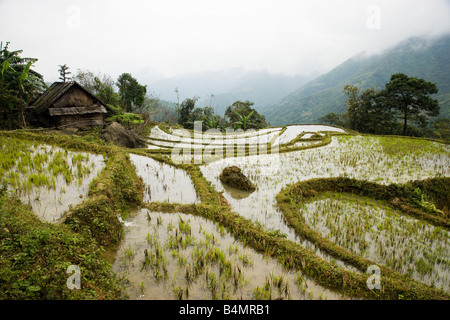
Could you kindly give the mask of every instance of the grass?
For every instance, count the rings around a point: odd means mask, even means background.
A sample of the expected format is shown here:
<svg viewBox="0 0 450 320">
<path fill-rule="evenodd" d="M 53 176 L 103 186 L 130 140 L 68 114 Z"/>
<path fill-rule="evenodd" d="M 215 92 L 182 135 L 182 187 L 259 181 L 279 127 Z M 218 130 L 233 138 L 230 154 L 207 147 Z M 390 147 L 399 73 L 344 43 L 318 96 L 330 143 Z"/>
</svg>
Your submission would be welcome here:
<svg viewBox="0 0 450 320">
<path fill-rule="evenodd" d="M 419 220 L 409 218 L 386 204 L 376 202 L 366 197 L 349 196 L 341 193 L 335 194 L 325 193 L 310 200 L 299 210 L 299 214 L 303 216 L 307 225 L 318 232 L 324 237 L 359 256 L 381 263 L 401 273 L 405 274 L 430 285 L 434 284 L 438 288 L 442 286 L 447 292 L 449 285 L 445 276 L 449 272 L 448 247 L 450 239 L 449 232 L 439 227 L 435 227 Z M 421 268 L 426 262 L 428 272 L 424 273 Z"/>
<path fill-rule="evenodd" d="M 326 286 L 330 286 L 345 292 L 350 295 L 374 298 L 391 299 L 397 299 L 401 296 L 416 299 L 422 299 L 438 297 L 448 297 L 445 293 L 434 291 L 426 286 L 416 282 L 403 280 L 403 276 L 388 269 L 381 269 L 389 274 L 396 274 L 391 278 L 394 279 L 385 286 L 383 294 L 380 296 L 371 292 L 366 292 L 366 287 L 365 278 L 358 274 L 354 274 L 331 263 L 326 261 L 316 260 L 312 258 L 316 254 L 308 252 L 303 252 L 302 256 L 310 257 L 308 265 L 305 258 L 297 260 L 296 258 L 296 245 L 288 245 L 291 255 L 286 255 L 279 246 L 273 244 L 274 237 L 278 241 L 282 240 L 277 235 L 258 228 L 258 232 L 262 232 L 273 240 L 269 240 L 264 237 L 258 239 L 261 242 L 255 245 L 255 229 L 253 232 L 245 231 L 243 235 L 239 235 L 240 228 L 237 226 L 242 226 L 242 221 L 238 218 L 228 230 L 231 232 L 244 243 L 278 258 L 280 262 L 295 269 L 306 270 L 316 279 Z M 226 201 L 217 201 L 215 205 L 209 206 L 196 205 L 196 211 L 202 212 L 204 216 L 210 219 L 219 219 L 222 226 L 224 222 L 224 216 L 228 217 L 232 214 L 227 206 Z M 443 226 L 448 223 L 440 217 L 423 211 L 420 206 L 416 205 L 411 195 L 411 201 L 403 210 L 413 217 L 419 217 L 434 224 Z M 209 199 L 214 199 L 216 193 L 213 189 L 209 195 L 206 187 L 211 185 L 203 180 L 193 167 L 185 167 L 188 172 L 190 171 L 197 190 L 203 188 L 204 194 L 200 197 L 204 203 L 211 203 Z M 346 261 L 357 266 L 357 269 L 365 271 L 368 265 L 373 264 L 373 261 L 368 261 L 356 256 L 350 257 L 347 251 L 335 254 L 337 259 Z M 357 167 L 360 163 L 361 157 L 358 152 L 354 155 L 344 153 L 339 160 L 342 166 L 351 167 Z M 445 198 L 445 191 L 444 195 L 430 192 L 426 195 L 430 201 L 426 200 L 430 203 L 435 203 Z M 434 189 L 433 184 L 425 181 L 417 181 L 404 187 L 407 189 L 412 185 L 422 185 L 422 187 Z M 346 136 L 341 135 L 337 137 L 341 143 L 353 143 L 354 136 Z M 387 193 L 400 195 L 405 193 L 391 192 L 397 190 L 395 185 L 390 189 L 382 193 Z M 426 152 L 428 153 L 423 154 L 426 158 L 431 151 L 436 155 L 436 146 Z M 323 281 L 324 271 L 334 275 Z M 326 246 L 321 247 L 328 252 L 334 255 L 333 250 L 329 250 Z M 404 169 L 398 171 L 395 176 L 399 176 L 403 175 Z M 373 186 L 362 181 L 359 185 Z M 348 145 L 348 150 L 354 150 L 353 145 Z M 402 202 L 395 205 L 399 207 L 406 205 Z M 390 161 L 395 161 L 391 154 L 386 156 L 391 157 Z M 361 144 L 362 140 L 356 139 L 356 143 Z M 408 286 L 415 287 L 411 290 L 405 288 Z M 170 211 L 174 209 L 169 209 L 170 205 L 164 208 Z M 374 193 L 380 192 L 380 188 L 377 188 Z M 222 209 L 218 209 L 221 203 L 223 205 Z M 192 207 L 189 207 L 189 212 L 192 212 Z M 368 144 L 365 148 L 372 148 Z M 422 161 L 417 158 L 413 161 Z M 333 244 L 329 247 L 336 248 Z M 262 249 L 260 243 L 264 244 Z M 357 190 L 362 190 L 365 188 L 360 188 Z M 217 212 L 222 212 L 222 216 Z M 342 278 L 346 279 L 343 283 Z M 373 143 L 368 140 L 367 143 Z M 213 214 L 210 210 L 215 211 Z M 405 293 L 405 290 L 410 292 Z"/>
<path fill-rule="evenodd" d="M 24 141 L 19 139 L 0 137 L 3 154 L 0 160 L 2 169 L 0 180 L 4 180 L 9 190 L 18 194 L 23 201 L 32 205 L 34 211 L 43 219 L 54 222 L 60 218 L 61 213 L 69 209 L 69 204 L 75 205 L 81 202 L 82 197 L 86 196 L 89 182 L 94 179 L 99 170 L 104 166 L 103 157 L 82 152 L 70 151 L 33 141 Z"/>
<path fill-rule="evenodd" d="M 209 299 L 228 299 L 235 296 L 234 290 L 245 284 L 244 268 L 257 268 L 249 256 L 230 247 L 219 248 L 218 237 L 229 233 L 241 244 L 278 261 L 280 265 L 294 272 L 295 278 L 288 283 L 280 274 L 270 274 L 264 283 L 253 288 L 253 298 L 278 298 L 289 299 L 293 293 L 290 283 L 295 284 L 306 297 L 314 298 L 305 278 L 312 279 L 318 284 L 349 297 L 376 299 L 449 299 L 449 294 L 408 278 L 385 266 L 380 265 L 383 276 L 382 291 L 376 292 L 368 289 L 366 283 L 368 275 L 364 273 L 369 261 L 330 241 L 326 241 L 313 230 L 306 228 L 296 211 L 304 201 L 324 191 L 354 192 L 365 195 L 385 201 L 394 208 L 412 217 L 421 219 L 436 226 L 428 237 L 440 237 L 441 230 L 448 229 L 448 221 L 445 195 L 448 179 L 443 177 L 388 186 L 360 180 L 350 183 L 345 177 L 334 180 L 320 179 L 303 184 L 299 183 L 284 189 L 277 197 L 277 202 L 289 225 L 300 234 L 307 238 L 340 261 L 345 261 L 353 265 L 362 272 L 350 271 L 321 258 L 314 252 L 283 236 L 283 230 L 277 231 L 260 225 L 232 209 L 227 199 L 215 189 L 214 184 L 208 181 L 198 165 L 173 163 L 167 151 L 132 150 L 137 154 L 151 157 L 156 160 L 185 171 L 191 179 L 200 202 L 188 204 L 162 202 L 142 203 L 143 184 L 137 176 L 126 150 L 106 145 L 94 137 L 81 137 L 75 138 L 18 131 L 13 134 L 20 139 L 62 146 L 66 150 L 91 151 L 102 154 L 109 160 L 100 176 L 91 184 L 88 197 L 65 217 L 65 223 L 57 227 L 64 228 L 70 234 L 92 240 L 96 248 L 105 248 L 119 243 L 123 238 L 123 226 L 118 219 L 118 215 L 125 217 L 136 207 L 143 206 L 153 211 L 172 213 L 185 213 L 212 221 L 219 226 L 218 236 L 205 229 L 198 233 L 192 232 L 192 223 L 186 219 L 170 226 L 159 228 L 164 224 L 160 217 L 145 220 L 159 230 L 172 234 L 171 242 L 161 243 L 159 238 L 145 234 L 145 241 L 149 247 L 144 253 L 135 251 L 134 259 L 140 259 L 142 272 L 151 272 L 153 280 L 164 283 L 171 272 L 165 273 L 164 266 L 168 267 L 170 259 L 174 259 L 183 281 L 177 281 L 171 285 L 174 299 L 195 298 L 195 293 L 190 285 L 202 278 Z M 386 153 L 386 158 L 369 158 L 381 168 L 386 168 L 386 176 L 393 172 L 394 176 L 405 177 L 408 181 L 416 174 L 407 161 L 396 163 L 395 148 L 378 137 L 366 139 L 340 135 L 334 138 L 328 135 L 321 138 L 325 145 L 335 139 L 346 147 L 336 159 L 342 167 L 357 168 L 373 154 L 364 153 L 367 148 Z M 412 163 L 418 163 L 417 168 L 432 167 L 427 173 L 440 172 L 442 176 L 446 176 L 446 149 L 440 145 L 418 147 L 411 158 Z M 293 144 L 284 146 L 281 150 L 293 164 L 299 164 L 305 148 L 294 149 Z M 424 256 L 417 264 L 418 273 L 429 274 L 431 257 Z M 37 287 L 43 288 L 30 282 L 13 284 L 15 288 L 28 287 L 27 292 L 38 292 Z M 311 158 L 311 165 L 320 165 L 322 160 L 333 155 L 327 155 L 319 148 L 317 152 L 321 157 Z M 139 293 L 151 291 L 149 283 L 139 281 Z M 0 167 L 2 175 L 12 164 L 5 158 Z M 278 191 L 287 184 L 268 179 L 267 183 L 278 184 Z M 13 133 L 1 132 L 1 138 L 10 137 Z M 24 158 L 22 171 L 31 160 Z M 198 250 L 191 254 L 183 254 L 183 250 Z M 377 142 L 375 150 L 370 144 L 372 140 Z M 387 225 L 379 224 L 381 229 L 386 229 Z M 399 150 L 408 151 L 400 145 Z M 441 153 L 435 151 L 439 148 L 443 149 Z M 374 180 L 384 178 L 377 175 Z M 25 267 L 24 272 L 32 272 Z M 26 279 L 33 277 L 21 276 Z"/>
<path fill-rule="evenodd" d="M 87 234 L 74 233 L 68 226 L 52 224 L 39 220 L 28 207 L 23 205 L 15 196 L 10 197 L 4 188 L 0 194 L 0 244 L 0 299 L 17 300 L 30 299 L 34 300 L 75 299 L 121 299 L 125 298 L 120 281 L 111 273 L 111 266 L 102 257 L 104 250 Z M 71 265 L 80 266 L 82 277 L 80 290 L 69 290 L 66 283 L 68 277 L 66 270 Z"/>
<path fill-rule="evenodd" d="M 65 151 L 56 155 L 56 159 L 53 163 L 58 172 L 69 162 L 64 160 L 68 151 L 85 151 L 101 153 L 109 159 L 105 169 L 91 184 L 88 197 L 80 204 L 67 213 L 62 224 L 52 224 L 43 222 L 4 187 L 0 199 L 1 211 L 0 222 L 2 229 L 0 236 L 1 245 L 0 271 L 1 275 L 0 290 L 2 299 L 121 299 L 126 297 L 119 279 L 111 272 L 111 266 L 105 259 L 105 248 L 112 246 L 120 240 L 123 226 L 118 219 L 118 214 L 124 214 L 139 204 L 142 198 L 141 182 L 138 178 L 127 154 L 114 147 L 98 144 L 98 140 L 89 136 L 79 138 L 46 134 L 38 134 L 22 131 L 0 132 L 3 151 L 7 144 L 14 146 L 13 151 L 2 155 L 13 155 L 16 159 L 24 152 L 30 152 L 30 148 L 44 143 L 54 146 L 62 147 Z M 72 264 L 80 266 L 83 278 L 81 290 L 68 290 L 64 283 L 67 279 L 66 268 Z M 41 184 L 48 181 L 38 175 L 53 154 L 49 152 L 47 156 L 28 158 L 21 162 L 22 171 L 26 172 L 25 164 L 34 164 L 37 174 L 31 179 L 33 183 Z M 4 169 L 13 167 L 15 162 L 3 158 L 0 166 Z M 73 161 L 78 166 L 83 160 L 80 156 Z M 27 248 L 23 246 L 26 241 L 31 245 Z"/>
<path fill-rule="evenodd" d="M 426 213 L 420 213 L 412 208 L 408 202 L 397 200 L 403 198 L 407 199 L 409 187 L 407 186 L 402 187 L 397 185 L 385 186 L 356 180 L 339 178 L 329 179 L 316 179 L 304 182 L 297 183 L 282 190 L 277 196 L 277 205 L 283 213 L 287 222 L 298 234 L 307 239 L 323 250 L 337 258 L 350 264 L 363 272 L 371 265 L 378 264 L 352 252 L 325 238 L 307 225 L 305 219 L 297 212 L 304 207 L 305 201 L 312 198 L 325 191 L 329 191 L 350 192 L 356 194 L 361 194 L 372 197 L 378 200 L 383 200 L 392 206 L 401 210 L 405 214 L 414 216 L 416 218 L 421 217 L 433 223 L 438 227 L 444 227 L 448 228 L 449 221 Z M 385 278 L 390 278 L 393 291 L 400 291 L 404 285 L 409 284 L 417 288 L 408 294 L 417 295 L 415 299 L 431 298 L 434 294 L 426 286 L 415 282 L 394 271 L 390 268 L 380 265 L 381 271 Z M 444 297 L 449 295 L 441 291 L 435 293 Z M 440 180 L 438 178 L 435 183 L 440 184 Z M 434 184 L 432 179 L 428 184 Z M 398 295 L 394 293 L 394 298 Z M 404 296 L 404 292 L 400 293 Z M 386 294 L 386 287 L 384 291 Z"/>
</svg>

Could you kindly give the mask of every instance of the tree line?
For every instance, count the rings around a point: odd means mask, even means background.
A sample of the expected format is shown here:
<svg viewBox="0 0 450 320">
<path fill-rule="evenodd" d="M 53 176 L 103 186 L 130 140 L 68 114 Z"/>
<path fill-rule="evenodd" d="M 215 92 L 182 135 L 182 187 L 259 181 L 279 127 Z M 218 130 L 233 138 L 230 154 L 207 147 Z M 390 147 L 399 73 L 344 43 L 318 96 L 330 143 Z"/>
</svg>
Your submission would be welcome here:
<svg viewBox="0 0 450 320">
<path fill-rule="evenodd" d="M 147 87 L 141 84 L 129 73 L 122 73 L 115 81 L 111 76 L 101 73 L 95 74 L 88 70 L 78 69 L 76 73 L 72 75 L 67 64 L 59 65 L 59 80 L 63 82 L 75 80 L 110 107 L 114 111 L 110 115 L 110 119 L 124 123 L 141 122 L 143 118 L 149 118 L 151 114 L 156 119 L 162 118 L 170 120 L 176 118 L 176 113 L 170 102 L 164 101 L 147 93 Z M 30 118 L 30 105 L 44 92 L 49 88 L 41 74 L 32 69 L 38 58 L 22 58 L 23 50 L 9 50 L 9 42 L 0 42 L 0 129 L 8 129 L 27 128 Z"/>
<path fill-rule="evenodd" d="M 76 81 L 110 107 L 113 112 L 107 120 L 128 124 L 142 122 L 144 118 L 159 121 L 163 121 L 173 124 L 177 123 L 188 129 L 193 129 L 195 121 L 203 121 L 203 129 L 213 129 L 240 128 L 245 130 L 252 128 L 259 129 L 269 125 L 265 120 L 265 118 L 252 108 L 253 103 L 248 101 L 243 102 L 237 101 L 227 108 L 224 116 L 216 115 L 213 107 L 196 108 L 197 97 L 185 99 L 181 104 L 164 101 L 148 93 L 147 86 L 141 84 L 129 73 L 123 73 L 115 80 L 110 76 L 100 72 L 96 74 L 89 70 L 77 69 L 74 75 L 67 64 L 61 64 L 58 69 L 60 82 Z M 38 59 L 21 57 L 22 50 L 9 51 L 9 42 L 0 43 L 0 66 L 1 70 L 0 87 L 0 129 L 6 129 L 27 128 L 27 119 L 30 104 L 40 96 L 48 87 L 42 75 L 31 68 Z"/>
<path fill-rule="evenodd" d="M 435 83 L 408 76 L 402 73 L 392 74 L 389 82 L 385 84 L 385 88 L 380 90 L 372 88 L 364 90 L 354 85 L 348 85 L 344 86 L 344 92 L 348 98 L 346 104 L 346 110 L 345 114 L 329 113 L 319 119 L 320 122 L 339 126 L 363 133 L 371 134 L 417 136 L 445 139 L 450 139 L 450 120 L 436 118 L 439 114 L 440 108 L 437 100 L 433 99 L 432 95 L 438 93 L 438 88 Z"/>
<path fill-rule="evenodd" d="M 203 108 L 196 108 L 195 104 L 198 99 L 198 97 L 185 99 L 177 108 L 178 118 L 178 124 L 187 129 L 194 129 L 194 123 L 197 121 L 201 121 L 203 130 L 211 129 L 226 130 L 227 128 L 247 130 L 248 129 L 261 129 L 271 125 L 266 121 L 264 116 L 260 114 L 252 107 L 255 103 L 248 101 L 243 102 L 238 100 L 227 108 L 223 116 L 215 114 L 213 106 L 207 106 Z"/>
</svg>

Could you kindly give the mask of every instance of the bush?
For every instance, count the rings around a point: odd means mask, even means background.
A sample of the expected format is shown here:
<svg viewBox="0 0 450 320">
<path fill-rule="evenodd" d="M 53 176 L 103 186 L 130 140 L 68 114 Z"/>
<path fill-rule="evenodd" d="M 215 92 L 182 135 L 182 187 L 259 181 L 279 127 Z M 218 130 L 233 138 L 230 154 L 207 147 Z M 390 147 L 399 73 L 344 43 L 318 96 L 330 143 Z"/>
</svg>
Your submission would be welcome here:
<svg viewBox="0 0 450 320">
<path fill-rule="evenodd" d="M 117 114 L 110 117 L 105 120 L 108 122 L 117 122 L 122 125 L 128 127 L 129 127 L 135 124 L 139 124 L 144 123 L 144 121 L 141 115 L 132 113 L 125 113 L 123 114 Z"/>
</svg>

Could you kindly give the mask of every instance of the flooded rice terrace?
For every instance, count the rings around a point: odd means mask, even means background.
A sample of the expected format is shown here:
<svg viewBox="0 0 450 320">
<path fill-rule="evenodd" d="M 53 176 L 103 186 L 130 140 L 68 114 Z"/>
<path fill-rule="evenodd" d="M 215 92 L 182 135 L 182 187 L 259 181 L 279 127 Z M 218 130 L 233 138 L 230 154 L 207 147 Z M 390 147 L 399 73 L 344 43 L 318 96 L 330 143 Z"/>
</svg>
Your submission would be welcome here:
<svg viewBox="0 0 450 320">
<path fill-rule="evenodd" d="M 105 162 L 103 156 L 89 153 L 69 151 L 53 146 L 14 139 L 1 137 L 0 142 L 2 153 L 0 161 L 0 178 L 10 191 L 17 194 L 24 203 L 30 205 L 40 219 L 50 222 L 56 222 L 69 208 L 82 202 L 87 194 L 90 182 L 94 179 L 105 166 Z"/>
<path fill-rule="evenodd" d="M 402 215 L 395 210 L 372 199 L 342 194 L 324 194 L 319 198 L 304 204 L 300 211 L 301 216 L 305 217 L 306 223 L 323 236 L 358 255 L 385 265 L 403 274 L 408 275 L 417 280 L 436 287 L 445 291 L 450 291 L 450 233 L 446 230 L 412 218 Z"/>
<path fill-rule="evenodd" d="M 133 154 L 130 154 L 130 158 L 133 164 L 135 165 L 137 173 L 143 179 L 144 187 L 144 202 L 162 202 L 166 201 L 170 203 L 177 203 L 186 204 L 195 203 L 199 201 L 193 184 L 189 176 L 185 171 L 157 161 L 150 158 Z"/>
<path fill-rule="evenodd" d="M 240 243 L 235 241 L 233 236 L 215 223 L 200 217 L 190 215 L 153 212 L 143 209 L 126 222 L 127 228 L 125 239 L 122 243 L 113 267 L 114 271 L 126 277 L 129 281 L 127 291 L 131 299 L 332 299 L 342 298 L 331 291 L 316 285 L 314 281 L 297 272 L 288 272 L 274 260 L 245 247 Z"/>
<path fill-rule="evenodd" d="M 280 264 L 235 241 L 233 237 L 211 221 L 189 215 L 154 212 L 143 209 L 127 221 L 126 236 L 118 252 L 113 268 L 130 280 L 129 293 L 132 299 L 259 299 L 263 298 L 304 299 L 340 299 L 345 298 L 316 284 L 302 274 L 284 270 Z M 356 270 L 318 251 L 311 243 L 300 239 L 284 222 L 281 213 L 275 206 L 275 198 L 282 188 L 289 184 L 314 178 L 346 177 L 386 184 L 450 176 L 450 146 L 423 140 L 413 141 L 402 138 L 394 138 L 340 135 L 332 137 L 328 145 L 306 150 L 221 159 L 200 166 L 202 174 L 218 192 L 222 192 L 232 210 L 267 230 L 284 234 L 287 239 L 313 250 L 321 257 L 352 270 Z M 425 283 L 449 290 L 448 233 L 425 223 L 404 217 L 384 207 L 359 206 L 342 200 L 323 199 L 306 205 L 304 213 L 310 226 L 341 246 Z M 192 180 L 184 171 L 142 156 L 130 155 L 145 184 L 145 201 L 190 204 L 199 203 Z M 272 128 L 250 133 L 237 133 L 226 138 L 235 141 L 267 136 L 267 141 L 282 146 L 297 138 L 293 146 L 308 146 L 322 142 L 309 140 L 319 132 L 343 132 L 339 128 L 322 126 L 288 126 L 286 130 Z M 223 185 L 219 179 L 220 172 L 229 165 L 236 165 L 258 186 L 254 193 L 243 192 Z M 185 136 L 168 133 L 155 126 L 149 138 L 154 145 L 169 148 L 195 142 Z M 360 234 L 351 232 L 353 225 L 359 225 L 365 241 L 358 241 Z M 331 207 L 335 215 L 320 213 L 321 208 Z M 333 226 L 326 222 L 340 220 Z M 394 246 L 400 241 L 405 245 Z M 350 235 L 341 237 L 342 232 Z"/>
<path fill-rule="evenodd" d="M 294 240 L 295 238 L 283 221 L 280 213 L 275 207 L 275 197 L 285 185 L 314 178 L 346 177 L 386 184 L 395 183 L 404 183 L 411 180 L 450 175 L 450 147 L 445 145 L 431 143 L 425 151 L 419 151 L 414 155 L 389 154 L 385 152 L 377 138 L 339 136 L 332 138 L 332 142 L 324 147 L 271 155 L 250 156 L 243 158 L 229 158 L 214 162 L 200 167 L 203 174 L 219 192 L 224 190 L 224 195 L 234 210 L 247 218 L 259 223 L 270 229 L 278 229 Z M 235 165 L 241 168 L 243 172 L 257 187 L 256 191 L 246 197 L 239 198 L 228 192 L 220 181 L 219 176 L 224 167 Z"/>
</svg>

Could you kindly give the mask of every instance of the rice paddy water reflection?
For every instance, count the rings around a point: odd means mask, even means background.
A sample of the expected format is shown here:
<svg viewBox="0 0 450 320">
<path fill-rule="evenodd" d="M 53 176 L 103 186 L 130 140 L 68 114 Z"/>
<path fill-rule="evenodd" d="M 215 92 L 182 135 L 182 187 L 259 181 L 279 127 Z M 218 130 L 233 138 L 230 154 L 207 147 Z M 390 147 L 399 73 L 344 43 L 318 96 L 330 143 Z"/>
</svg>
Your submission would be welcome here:
<svg viewBox="0 0 450 320">
<path fill-rule="evenodd" d="M 0 137 L 2 153 L 0 176 L 10 191 L 17 194 L 23 202 L 31 205 L 33 211 L 43 220 L 55 223 L 69 208 L 82 202 L 87 194 L 90 183 L 106 165 L 103 156 L 84 152 L 75 152 L 48 145 Z"/>
<path fill-rule="evenodd" d="M 143 209 L 129 219 L 125 239 L 121 244 L 112 270 L 127 278 L 130 282 L 127 291 L 132 299 L 280 299 L 340 299 L 344 297 L 318 285 L 301 273 L 284 270 L 276 261 L 245 247 L 234 239 L 228 232 L 215 223 L 197 216 L 153 212 Z"/>
</svg>

